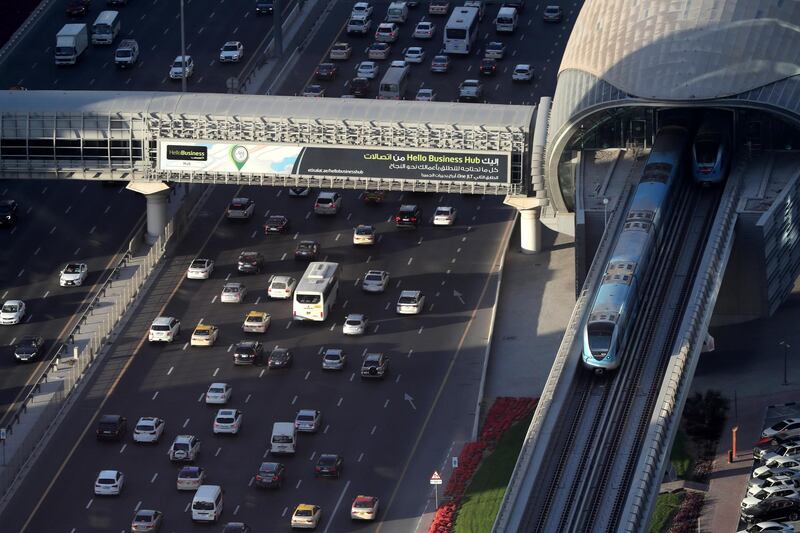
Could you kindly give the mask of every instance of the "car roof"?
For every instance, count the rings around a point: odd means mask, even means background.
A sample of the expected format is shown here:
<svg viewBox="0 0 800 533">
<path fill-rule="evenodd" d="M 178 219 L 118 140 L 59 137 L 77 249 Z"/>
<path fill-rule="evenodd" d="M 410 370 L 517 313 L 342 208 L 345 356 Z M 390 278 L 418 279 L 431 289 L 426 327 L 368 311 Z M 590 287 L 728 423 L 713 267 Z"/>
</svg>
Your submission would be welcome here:
<svg viewBox="0 0 800 533">
<path fill-rule="evenodd" d="M 307 415 L 305 414 L 316 415 L 318 412 L 318 410 L 312 409 L 301 409 L 298 411 L 298 415 L 302 415 L 300 414 Z"/>
<path fill-rule="evenodd" d="M 316 505 L 308 504 L 302 504 L 302 503 L 297 505 L 296 510 L 296 511 L 303 510 L 309 510 L 307 511 L 313 510 L 317 507 Z"/>
<path fill-rule="evenodd" d="M 249 198 L 245 197 L 236 197 L 232 199 L 231 203 L 247 203 L 251 200 Z"/>
<path fill-rule="evenodd" d="M 261 311 L 260 311 L 253 310 L 248 312 L 247 317 L 265 317 L 268 313 Z"/>
<path fill-rule="evenodd" d="M 355 499 L 356 502 L 374 502 L 378 498 L 374 496 L 358 495 Z"/>
<path fill-rule="evenodd" d="M 333 354 L 340 355 L 343 353 L 343 349 L 339 348 L 326 348 L 324 353 L 327 354 Z"/>
<path fill-rule="evenodd" d="M 421 294 L 421 291 L 417 290 L 404 290 L 402 291 L 401 292 L 400 297 L 415 297 Z"/>
<path fill-rule="evenodd" d="M 374 274 L 378 275 L 382 275 L 386 273 L 386 271 L 382 270 L 369 270 L 366 275 Z"/>
<path fill-rule="evenodd" d="M 281 282 L 285 283 L 291 280 L 290 276 L 281 275 L 277 275 L 272 278 L 271 283 L 277 282 Z"/>
<path fill-rule="evenodd" d="M 236 46 L 241 44 L 241 42 L 237 41 L 226 41 L 223 46 L 232 45 Z"/>
<path fill-rule="evenodd" d="M 155 319 L 154 318 L 153 324 L 156 325 L 168 325 L 173 319 L 174 321 L 174 317 L 164 316 L 160 316 Z"/>
<path fill-rule="evenodd" d="M 25 303 L 21 300 L 6 300 L 3 305 L 9 304 L 13 304 L 18 305 Z"/>
<path fill-rule="evenodd" d="M 217 382 L 210 384 L 209 388 L 214 387 L 226 387 L 228 386 L 227 383 L 223 382 Z"/>
<path fill-rule="evenodd" d="M 177 435 L 174 442 L 189 442 L 196 437 L 193 435 L 188 435 L 184 434 L 186 435 Z"/>
<path fill-rule="evenodd" d="M 210 324 L 202 323 L 196 326 L 195 330 L 210 330 L 214 328 L 214 326 Z"/>
<path fill-rule="evenodd" d="M 118 474 L 118 470 L 101 470 L 98 475 L 98 477 L 114 477 Z"/>
<path fill-rule="evenodd" d="M 159 419 L 157 417 L 143 416 L 144 417 L 140 417 L 139 422 L 155 422 Z"/>
<path fill-rule="evenodd" d="M 121 415 L 109 414 L 104 414 L 106 415 L 101 415 L 99 419 L 99 422 L 115 422 L 121 419 Z"/>
<path fill-rule="evenodd" d="M 375 360 L 380 358 L 384 355 L 383 354 L 379 352 L 375 352 L 371 353 L 367 353 L 365 356 L 365 360 Z"/>
<path fill-rule="evenodd" d="M 219 409 L 217 415 L 218 416 L 226 416 L 235 415 L 238 411 L 235 409 Z"/>
<path fill-rule="evenodd" d="M 231 287 L 241 287 L 243 286 L 242 283 L 238 282 L 229 282 L 224 285 L 224 288 Z"/>
<path fill-rule="evenodd" d="M 347 321 L 348 320 L 358 320 L 363 319 L 365 315 L 362 313 L 351 313 L 346 316 Z"/>
</svg>

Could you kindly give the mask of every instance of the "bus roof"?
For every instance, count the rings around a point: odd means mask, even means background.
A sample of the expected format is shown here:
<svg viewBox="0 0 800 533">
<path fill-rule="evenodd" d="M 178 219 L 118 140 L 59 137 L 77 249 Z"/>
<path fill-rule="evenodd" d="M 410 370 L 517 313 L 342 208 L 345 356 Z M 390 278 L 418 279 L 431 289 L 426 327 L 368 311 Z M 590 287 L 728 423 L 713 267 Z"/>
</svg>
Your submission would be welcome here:
<svg viewBox="0 0 800 533">
<path fill-rule="evenodd" d="M 334 262 L 311 262 L 307 268 L 296 288 L 296 292 L 318 292 L 323 290 L 330 282 L 339 268 L 339 264 Z"/>
<path fill-rule="evenodd" d="M 446 28 L 457 29 L 468 29 L 472 24 L 474 19 L 478 17 L 478 7 L 461 6 L 454 9 L 446 25 Z"/>
</svg>

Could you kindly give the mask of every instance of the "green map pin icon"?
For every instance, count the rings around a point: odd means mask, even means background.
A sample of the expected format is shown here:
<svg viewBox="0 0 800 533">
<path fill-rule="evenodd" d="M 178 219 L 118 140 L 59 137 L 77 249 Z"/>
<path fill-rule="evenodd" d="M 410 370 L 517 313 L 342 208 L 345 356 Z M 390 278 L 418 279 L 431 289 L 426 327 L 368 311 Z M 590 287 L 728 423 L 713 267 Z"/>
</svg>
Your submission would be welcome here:
<svg viewBox="0 0 800 533">
<path fill-rule="evenodd" d="M 230 156 L 233 162 L 239 171 L 243 168 L 249 157 L 249 153 L 245 147 L 240 145 L 234 145 L 230 151 Z"/>
</svg>

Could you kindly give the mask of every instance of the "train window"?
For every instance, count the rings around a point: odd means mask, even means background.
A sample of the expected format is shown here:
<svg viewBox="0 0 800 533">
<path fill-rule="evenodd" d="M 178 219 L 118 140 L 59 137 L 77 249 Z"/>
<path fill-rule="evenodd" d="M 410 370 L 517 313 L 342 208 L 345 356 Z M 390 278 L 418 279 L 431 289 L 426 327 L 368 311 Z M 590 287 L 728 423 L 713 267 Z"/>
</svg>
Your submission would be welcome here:
<svg viewBox="0 0 800 533">
<path fill-rule="evenodd" d="M 666 163 L 653 163 L 646 165 L 640 182 L 659 182 L 664 183 L 666 182 L 673 167 L 673 165 Z"/>
<path fill-rule="evenodd" d="M 710 140 L 695 141 L 694 149 L 695 159 L 698 164 L 712 165 L 716 162 L 718 153 L 719 143 Z"/>
<path fill-rule="evenodd" d="M 587 333 L 590 349 L 593 355 L 604 355 L 610 350 L 612 337 L 614 329 L 614 324 L 600 322 L 602 323 L 591 323 L 587 325 Z"/>
</svg>

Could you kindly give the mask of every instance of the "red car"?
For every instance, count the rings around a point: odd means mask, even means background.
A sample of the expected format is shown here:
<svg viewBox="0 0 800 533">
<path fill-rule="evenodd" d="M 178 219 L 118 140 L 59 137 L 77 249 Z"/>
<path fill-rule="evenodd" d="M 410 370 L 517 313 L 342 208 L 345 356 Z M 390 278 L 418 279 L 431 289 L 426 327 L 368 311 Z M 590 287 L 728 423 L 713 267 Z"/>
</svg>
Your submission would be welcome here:
<svg viewBox="0 0 800 533">
<path fill-rule="evenodd" d="M 70 0 L 65 9 L 67 15 L 73 17 L 85 16 L 88 12 L 90 6 L 91 0 Z"/>
<path fill-rule="evenodd" d="M 481 74 L 486 75 L 495 75 L 497 67 L 497 61 L 494 59 L 486 58 L 481 61 L 480 70 Z"/>
</svg>

